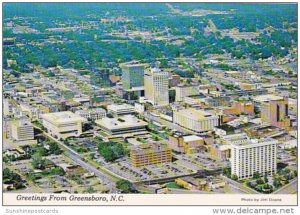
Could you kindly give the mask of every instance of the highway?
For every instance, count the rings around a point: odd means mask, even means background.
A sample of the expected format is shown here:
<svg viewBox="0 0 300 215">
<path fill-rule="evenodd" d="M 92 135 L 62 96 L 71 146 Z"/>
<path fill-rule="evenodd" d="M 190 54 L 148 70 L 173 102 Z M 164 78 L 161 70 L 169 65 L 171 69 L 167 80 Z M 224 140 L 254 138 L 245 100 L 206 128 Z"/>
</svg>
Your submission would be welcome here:
<svg viewBox="0 0 300 215">
<path fill-rule="evenodd" d="M 108 176 L 90 164 L 84 161 L 83 162 L 83 157 L 75 151 L 50 135 L 48 133 L 44 132 L 43 133 L 43 134 L 54 141 L 59 144 L 69 158 L 74 162 L 81 166 L 85 169 L 90 172 L 93 172 L 97 178 L 98 177 L 101 180 L 104 185 L 109 185 L 110 189 L 110 193 L 116 193 L 117 191 L 116 186 L 112 179 Z"/>
</svg>

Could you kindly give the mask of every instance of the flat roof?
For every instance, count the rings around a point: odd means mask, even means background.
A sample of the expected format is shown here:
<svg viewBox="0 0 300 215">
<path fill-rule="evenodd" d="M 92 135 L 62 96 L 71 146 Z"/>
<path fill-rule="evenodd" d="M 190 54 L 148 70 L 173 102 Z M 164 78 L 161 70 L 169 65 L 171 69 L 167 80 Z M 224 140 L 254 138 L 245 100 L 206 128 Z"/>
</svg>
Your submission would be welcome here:
<svg viewBox="0 0 300 215">
<path fill-rule="evenodd" d="M 128 110 L 136 108 L 134 106 L 127 104 L 111 104 L 107 106 L 107 109 L 110 110 L 116 111 L 121 110 L 128 109 Z"/>
<path fill-rule="evenodd" d="M 143 63 L 138 62 L 140 61 L 129 61 L 131 62 L 126 62 L 119 65 L 121 67 L 125 67 L 123 66 L 128 67 L 140 67 L 144 66 L 144 67 L 148 65 L 149 64 Z"/>
<path fill-rule="evenodd" d="M 52 113 L 42 114 L 42 118 L 47 120 L 56 124 L 61 124 L 70 122 L 76 122 L 76 121 L 80 122 L 84 122 L 88 121 L 84 118 L 70 111 L 65 111 L 61 112 L 56 112 Z"/>
<path fill-rule="evenodd" d="M 137 146 L 133 146 L 131 150 L 131 153 L 148 153 L 159 152 L 171 149 L 168 146 L 156 143 L 151 143 L 149 144 L 142 144 Z"/>
<path fill-rule="evenodd" d="M 190 118 L 192 118 L 196 120 L 200 120 L 203 119 L 210 117 L 214 117 L 214 115 L 213 115 L 209 112 L 202 110 L 200 110 L 192 108 L 188 108 L 186 109 L 182 109 L 178 111 L 177 112 Z"/>
<path fill-rule="evenodd" d="M 260 95 L 253 98 L 254 101 L 261 102 L 266 102 L 271 101 L 282 100 L 283 98 L 284 97 L 274 95 L 272 94 L 269 94 L 265 95 Z"/>
<path fill-rule="evenodd" d="M 147 126 L 148 124 L 148 123 L 132 115 L 125 115 L 123 116 L 114 118 L 110 118 L 106 117 L 95 121 L 95 123 L 101 126 L 105 127 L 109 129 L 117 129 L 133 127 L 140 126 Z"/>
<path fill-rule="evenodd" d="M 98 113 L 106 113 L 106 110 L 102 108 L 90 108 L 92 109 L 87 109 L 79 110 L 75 112 L 76 114 L 79 113 L 77 114 L 84 113 L 91 113 L 89 114 Z"/>
<path fill-rule="evenodd" d="M 200 137 L 195 135 L 191 135 L 187 136 L 183 136 L 183 138 L 185 142 L 189 142 L 194 141 L 202 140 L 204 139 Z"/>
</svg>

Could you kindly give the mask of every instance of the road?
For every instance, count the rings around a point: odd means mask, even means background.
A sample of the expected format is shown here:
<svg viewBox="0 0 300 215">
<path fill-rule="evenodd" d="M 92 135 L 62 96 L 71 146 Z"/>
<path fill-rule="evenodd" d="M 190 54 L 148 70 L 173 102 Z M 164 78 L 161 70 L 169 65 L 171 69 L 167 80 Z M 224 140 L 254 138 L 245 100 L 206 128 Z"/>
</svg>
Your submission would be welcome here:
<svg viewBox="0 0 300 215">
<path fill-rule="evenodd" d="M 250 188 L 249 188 L 242 184 L 226 177 L 225 176 L 221 176 L 223 180 L 225 180 L 228 184 L 229 186 L 235 190 L 238 190 L 238 193 L 253 194 L 260 194 L 260 193 Z"/>
<path fill-rule="evenodd" d="M 293 181 L 277 190 L 274 192 L 272 193 L 275 194 L 296 194 L 297 192 L 297 185 L 298 179 L 294 179 Z"/>
<path fill-rule="evenodd" d="M 44 135 L 51 139 L 59 144 L 70 159 L 74 162 L 81 166 L 85 169 L 90 172 L 93 172 L 97 178 L 98 177 L 101 180 L 104 185 L 109 185 L 110 189 L 110 193 L 115 193 L 117 192 L 116 185 L 110 177 L 103 173 L 99 170 L 90 164 L 84 161 L 82 156 L 72 149 L 64 144 L 60 141 L 52 137 L 52 136 L 45 132 L 43 132 Z"/>
</svg>

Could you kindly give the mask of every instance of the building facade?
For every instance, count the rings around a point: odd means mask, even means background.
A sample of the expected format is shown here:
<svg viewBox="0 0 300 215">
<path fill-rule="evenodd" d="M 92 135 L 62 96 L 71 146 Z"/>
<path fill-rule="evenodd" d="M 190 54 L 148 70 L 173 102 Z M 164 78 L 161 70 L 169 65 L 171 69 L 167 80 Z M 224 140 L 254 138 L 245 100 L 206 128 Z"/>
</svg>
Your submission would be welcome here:
<svg viewBox="0 0 300 215">
<path fill-rule="evenodd" d="M 11 136 L 14 140 L 19 141 L 33 140 L 34 138 L 34 129 L 32 125 L 28 120 L 24 119 L 22 119 L 15 121 L 11 121 Z"/>
<path fill-rule="evenodd" d="M 172 161 L 172 158 L 171 149 L 166 146 L 165 146 L 158 144 L 152 143 L 154 144 L 146 144 L 140 145 L 131 149 L 130 154 L 130 158 L 131 162 L 134 167 L 141 167 L 154 164 L 158 164 L 170 162 Z"/>
<path fill-rule="evenodd" d="M 125 90 L 129 90 L 133 88 L 134 87 L 140 87 L 144 86 L 144 71 L 147 64 L 142 64 L 137 61 L 133 61 L 121 64 L 120 63 L 120 67 L 122 70 L 122 81 L 123 89 Z"/>
<path fill-rule="evenodd" d="M 183 85 L 179 85 L 175 87 L 176 97 L 175 96 L 175 101 L 179 102 L 184 100 L 185 97 L 190 96 L 199 95 L 199 86 L 197 85 L 193 85 L 187 86 Z"/>
<path fill-rule="evenodd" d="M 189 109 L 184 109 L 176 111 L 173 112 L 173 122 L 183 127 L 196 132 L 201 132 L 206 131 L 213 130 L 214 127 L 219 125 L 219 117 L 210 113 L 206 111 L 194 109 L 192 108 L 187 108 Z"/>
<path fill-rule="evenodd" d="M 87 121 L 86 119 L 80 116 L 69 111 L 65 111 L 63 112 L 57 112 L 45 114 L 42 115 L 43 126 L 44 126 L 49 134 L 56 138 L 61 139 L 65 139 L 69 137 L 77 137 L 81 135 L 82 133 L 82 124 Z"/>
<path fill-rule="evenodd" d="M 277 140 L 271 139 L 272 138 L 264 139 L 251 139 L 247 137 L 241 138 L 236 138 L 229 141 L 231 146 L 231 174 L 236 176 L 240 179 L 248 178 L 253 177 L 254 173 L 259 173 L 261 176 L 266 174 L 271 175 L 276 172 L 277 166 L 276 160 L 277 158 Z"/>
<path fill-rule="evenodd" d="M 86 119 L 94 121 L 102 118 L 106 117 L 106 113 L 105 109 L 101 108 L 92 108 L 94 109 L 79 110 L 74 113 L 77 114 L 82 117 L 86 118 Z"/>
<path fill-rule="evenodd" d="M 110 113 L 114 115 L 125 115 L 135 113 L 135 107 L 131 105 L 127 104 L 110 104 L 112 105 L 108 105 L 107 108 L 108 113 Z"/>
<path fill-rule="evenodd" d="M 148 134 L 148 131 L 146 130 L 147 122 L 144 121 L 139 119 L 132 115 L 126 115 L 115 118 L 103 118 L 99 120 L 95 121 L 95 122 L 99 127 L 101 130 L 101 137 L 106 140 L 113 139 L 130 137 L 138 135 L 141 135 Z"/>
<path fill-rule="evenodd" d="M 290 127 L 289 108 L 288 102 L 288 98 L 286 97 L 280 97 L 282 98 L 264 100 L 261 104 L 261 118 L 262 122 L 264 122 L 274 126 L 288 130 Z"/>
<path fill-rule="evenodd" d="M 145 71 L 144 79 L 145 83 L 145 98 L 149 100 L 153 105 L 154 106 L 165 106 L 169 104 L 169 100 L 168 81 L 168 72 L 167 72 L 162 69 L 154 68 L 150 68 Z"/>
</svg>

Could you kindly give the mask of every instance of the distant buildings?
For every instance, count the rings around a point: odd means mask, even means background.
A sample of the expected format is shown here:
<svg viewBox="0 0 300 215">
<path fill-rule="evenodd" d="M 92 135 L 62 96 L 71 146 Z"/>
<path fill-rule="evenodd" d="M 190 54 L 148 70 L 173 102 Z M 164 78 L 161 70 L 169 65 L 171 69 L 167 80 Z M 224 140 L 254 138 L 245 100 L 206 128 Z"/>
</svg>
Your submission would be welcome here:
<svg viewBox="0 0 300 215">
<path fill-rule="evenodd" d="M 168 81 L 168 72 L 164 71 L 163 69 L 155 68 L 150 68 L 145 71 L 144 79 L 145 83 L 145 98 L 149 100 L 153 105 L 154 106 L 165 106 L 169 104 L 169 100 Z"/>
<path fill-rule="evenodd" d="M 7 99 L 3 99 L 3 114 L 4 116 L 8 116 L 12 114 L 12 109 L 11 100 Z"/>
<path fill-rule="evenodd" d="M 122 81 L 123 89 L 125 90 L 129 90 L 135 87 L 140 87 L 144 86 L 144 71 L 147 64 L 142 64 L 137 61 L 132 61 L 126 63 L 120 64 L 120 68 L 122 69 Z"/>
<path fill-rule="evenodd" d="M 173 122 L 181 126 L 196 132 L 201 132 L 206 131 L 213 130 L 214 127 L 219 125 L 219 117 L 210 113 L 206 111 L 194 109 L 192 108 L 187 108 L 189 109 L 185 109 L 174 111 L 173 114 Z"/>
<path fill-rule="evenodd" d="M 130 152 L 130 158 L 131 162 L 134 167 L 140 167 L 149 165 L 156 164 L 171 162 L 172 158 L 171 149 L 166 146 L 165 146 L 158 144 L 155 143 L 151 144 L 145 144 L 133 147 Z"/>
<path fill-rule="evenodd" d="M 66 112 L 57 112 L 45 114 L 42 115 L 43 126 L 45 127 L 48 133 L 55 137 L 59 139 L 65 139 L 69 137 L 77 137 L 81 135 L 82 133 L 82 123 L 88 121 L 84 118 L 80 116 L 69 111 L 64 111 Z"/>
<path fill-rule="evenodd" d="M 86 118 L 86 119 L 94 121 L 100 119 L 104 117 L 106 117 L 106 113 L 105 109 L 101 108 L 92 108 L 94 109 L 89 109 L 79 110 L 74 113 L 77 114 L 82 117 Z"/>
<path fill-rule="evenodd" d="M 101 135 L 103 139 L 107 140 L 111 139 L 122 138 L 138 135 L 146 134 L 148 133 L 146 129 L 147 123 L 142 120 L 139 119 L 132 115 L 125 115 L 115 118 L 103 118 L 99 120 L 95 121 L 95 122 L 100 128 L 102 132 L 99 134 Z"/>
<path fill-rule="evenodd" d="M 254 104 L 251 102 L 234 102 L 232 106 L 230 107 L 223 108 L 223 114 L 229 114 L 236 115 L 245 114 L 253 116 L 254 114 Z"/>
<path fill-rule="evenodd" d="M 22 119 L 18 120 L 9 122 L 11 123 L 11 136 L 14 140 L 19 141 L 33 140 L 34 138 L 34 129 L 32 125 L 29 120 L 25 119 Z"/>
<path fill-rule="evenodd" d="M 131 105 L 127 104 L 110 104 L 112 105 L 108 105 L 107 108 L 108 113 L 110 113 L 116 116 L 121 115 L 125 115 L 135 113 L 135 107 Z"/>
<path fill-rule="evenodd" d="M 93 86 L 94 85 L 102 87 L 109 87 L 111 84 L 109 77 L 110 75 L 110 70 L 107 68 L 93 68 L 93 70 L 90 75 L 90 82 Z"/>
<path fill-rule="evenodd" d="M 276 161 L 277 157 L 277 140 L 269 138 L 263 139 L 251 139 L 245 134 L 236 134 L 225 137 L 226 141 L 231 145 L 231 174 L 235 174 L 239 179 L 253 177 L 254 173 L 258 173 L 262 175 L 268 174 L 271 175 L 276 172 L 277 165 Z"/>
</svg>

